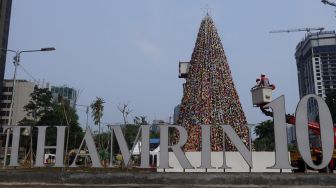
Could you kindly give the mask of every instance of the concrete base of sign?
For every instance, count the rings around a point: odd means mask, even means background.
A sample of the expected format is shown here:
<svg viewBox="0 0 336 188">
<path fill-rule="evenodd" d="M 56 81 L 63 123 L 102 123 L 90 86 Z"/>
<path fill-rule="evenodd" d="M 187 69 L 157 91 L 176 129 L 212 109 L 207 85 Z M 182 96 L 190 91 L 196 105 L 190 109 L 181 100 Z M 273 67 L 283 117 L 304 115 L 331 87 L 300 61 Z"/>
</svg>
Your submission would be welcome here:
<svg viewBox="0 0 336 188">
<path fill-rule="evenodd" d="M 211 152 L 211 162 L 214 168 L 215 169 L 201 169 L 197 168 L 193 169 L 183 169 L 172 151 L 169 154 L 169 163 L 172 168 L 170 169 L 157 169 L 158 172 L 224 172 L 224 169 L 219 169 L 223 162 L 223 152 Z M 280 172 L 280 169 L 267 169 L 267 167 L 273 166 L 275 162 L 275 152 L 252 152 L 253 167 L 250 172 Z M 231 169 L 226 169 L 225 172 L 249 172 L 249 166 L 243 158 L 238 152 L 226 152 L 227 166 L 231 167 Z M 192 166 L 197 167 L 201 165 L 201 152 L 186 152 L 186 156 L 190 162 Z M 283 169 L 282 172 L 291 172 L 291 169 Z M 158 161 L 159 166 L 159 153 L 157 157 Z"/>
<path fill-rule="evenodd" d="M 300 173 L 218 173 L 160 173 L 144 171 L 138 172 L 104 172 L 98 169 L 96 172 L 62 172 L 53 170 L 45 171 L 39 171 L 35 169 L 30 171 L 28 170 L 6 170 L 4 171 L 0 170 L 0 187 L 23 187 L 27 188 L 34 187 L 112 187 L 182 187 L 265 187 L 298 187 L 302 188 L 331 187 L 335 187 L 336 178 L 335 174 L 328 174 L 308 173 L 304 174 Z"/>
</svg>

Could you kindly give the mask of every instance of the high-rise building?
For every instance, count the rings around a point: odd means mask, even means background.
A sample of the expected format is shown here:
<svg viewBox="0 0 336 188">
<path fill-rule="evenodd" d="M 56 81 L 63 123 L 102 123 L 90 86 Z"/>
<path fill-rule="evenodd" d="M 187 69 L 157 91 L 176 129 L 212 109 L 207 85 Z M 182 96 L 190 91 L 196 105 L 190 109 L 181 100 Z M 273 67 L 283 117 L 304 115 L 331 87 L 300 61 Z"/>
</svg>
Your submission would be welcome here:
<svg viewBox="0 0 336 188">
<path fill-rule="evenodd" d="M 77 98 L 77 91 L 73 88 L 69 87 L 65 85 L 63 86 L 51 86 L 51 92 L 53 97 L 53 101 L 56 102 L 60 102 L 65 99 L 65 100 L 69 101 L 69 103 L 71 107 L 75 107 Z"/>
<path fill-rule="evenodd" d="M 173 119 L 173 124 L 175 124 L 176 125 L 178 120 L 180 108 L 180 104 L 176 106 L 175 106 L 174 110 Z"/>
<path fill-rule="evenodd" d="M 186 128 L 189 135 L 187 143 L 183 146 L 185 151 L 201 151 L 201 129 L 200 125 L 211 125 L 211 145 L 212 151 L 219 151 L 223 150 L 223 132 L 219 126 L 222 125 L 231 125 L 247 146 L 249 141 L 248 130 L 246 126 L 246 119 L 236 90 L 234 84 L 223 46 L 211 16 L 207 15 L 202 21 L 200 26 L 195 45 L 189 65 L 186 66 L 184 77 L 186 78 L 186 82 L 184 86 L 183 96 L 179 111 L 178 124 Z M 230 151 L 234 149 L 231 142 L 227 139 L 226 144 L 226 150 Z M 175 140 L 178 140 L 178 134 L 175 134 Z"/>
<path fill-rule="evenodd" d="M 25 117 L 27 117 L 27 112 L 23 108 L 28 104 L 31 99 L 31 95 L 34 91 L 34 87 L 38 84 L 25 80 L 16 80 L 15 93 L 15 97 L 13 101 L 12 121 L 12 125 L 15 125 Z M 13 94 L 13 80 L 4 80 L 3 84 L 0 107 L 0 125 L 7 125 L 8 123 L 10 111 L 10 107 Z M 59 100 L 67 100 L 72 107 L 74 107 L 76 100 L 77 92 L 74 88 L 70 88 L 66 86 L 59 86 L 61 87 L 52 86 L 49 88 L 48 83 L 47 86 L 41 85 L 39 87 L 51 89 L 50 90 L 53 98 L 53 102 L 57 103 L 62 102 Z"/>
<path fill-rule="evenodd" d="M 330 94 L 336 92 L 336 35 L 335 31 L 322 31 L 324 32 L 313 33 L 309 33 L 297 46 L 295 55 L 296 59 L 299 89 L 300 98 L 308 94 L 315 94 L 320 96 L 324 98 Z M 317 108 L 316 104 L 313 100 L 308 103 L 309 114 L 308 115 L 311 120 L 315 119 L 317 115 Z"/>
<path fill-rule="evenodd" d="M 15 97 L 13 102 L 12 119 L 12 125 L 15 125 L 25 117 L 26 117 L 28 112 L 24 111 L 24 106 L 28 104 L 31 98 L 30 95 L 34 90 L 35 83 L 27 81 L 28 80 L 16 80 L 15 89 Z M 0 107 L 0 125 L 7 125 L 9 120 L 10 108 L 13 92 L 13 80 L 4 80 L 3 85 Z"/>
<path fill-rule="evenodd" d="M 7 49 L 10 23 L 11 12 L 12 0 L 0 0 L 0 53 L 1 51 L 0 60 L 0 94 L 3 87 L 4 75 L 5 72 L 6 56 L 7 53 L 4 51 L 2 50 Z"/>
</svg>

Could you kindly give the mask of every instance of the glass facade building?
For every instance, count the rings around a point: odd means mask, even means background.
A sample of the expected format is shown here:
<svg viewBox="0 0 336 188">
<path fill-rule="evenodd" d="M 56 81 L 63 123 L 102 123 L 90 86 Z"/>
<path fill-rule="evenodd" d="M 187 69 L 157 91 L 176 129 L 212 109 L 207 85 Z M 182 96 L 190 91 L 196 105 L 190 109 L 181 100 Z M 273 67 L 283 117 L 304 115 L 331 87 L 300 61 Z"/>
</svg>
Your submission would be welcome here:
<svg viewBox="0 0 336 188">
<path fill-rule="evenodd" d="M 69 101 L 69 103 L 71 107 L 75 107 L 77 98 L 77 91 L 73 88 L 66 86 L 51 86 L 51 91 L 53 98 L 54 102 L 63 102 L 61 101 L 65 99 L 65 100 Z"/>
</svg>

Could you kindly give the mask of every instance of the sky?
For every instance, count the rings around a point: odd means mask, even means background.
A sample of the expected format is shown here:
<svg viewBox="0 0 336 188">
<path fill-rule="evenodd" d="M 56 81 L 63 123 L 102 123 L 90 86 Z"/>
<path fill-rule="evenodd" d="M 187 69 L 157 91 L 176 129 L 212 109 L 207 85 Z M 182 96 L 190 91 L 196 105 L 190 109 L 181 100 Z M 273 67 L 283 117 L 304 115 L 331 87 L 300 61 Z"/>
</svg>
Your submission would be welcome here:
<svg viewBox="0 0 336 188">
<path fill-rule="evenodd" d="M 286 113 L 294 113 L 299 99 L 297 72 L 294 54 L 297 43 L 305 37 L 305 32 L 270 34 L 271 30 L 313 27 L 324 27 L 328 30 L 334 30 L 336 21 L 335 7 L 325 5 L 318 0 L 262 0 L 248 1 L 226 0 L 111 0 L 31 0 L 27 1 L 13 0 L 8 50 L 30 50 L 54 46 L 57 51 L 49 52 L 26 53 L 21 55 L 21 64 L 29 74 L 19 69 L 17 78 L 30 80 L 35 79 L 58 86 L 66 84 L 80 91 L 78 105 L 88 105 L 97 97 L 101 97 L 106 101 L 102 123 L 115 123 L 122 122 L 122 115 L 116 107 L 120 104 L 128 103 L 132 111 L 127 121 L 132 122 L 134 116 L 147 116 L 147 120 L 161 119 L 167 121 L 173 114 L 174 107 L 181 102 L 183 79 L 178 79 L 178 61 L 190 61 L 201 21 L 205 14 L 203 8 L 207 7 L 212 8 L 210 12 L 222 41 L 232 74 L 248 123 L 255 124 L 267 119 L 258 108 L 253 108 L 250 90 L 255 83 L 255 79 L 262 73 L 266 74 L 272 83 L 277 87 L 273 94 L 273 98 L 286 95 Z M 12 79 L 14 67 L 12 63 L 13 54 L 8 54 L 7 58 L 5 78 Z M 85 124 L 85 108 L 77 107 L 81 125 Z M 88 124 L 93 125 L 91 116 Z"/>
</svg>

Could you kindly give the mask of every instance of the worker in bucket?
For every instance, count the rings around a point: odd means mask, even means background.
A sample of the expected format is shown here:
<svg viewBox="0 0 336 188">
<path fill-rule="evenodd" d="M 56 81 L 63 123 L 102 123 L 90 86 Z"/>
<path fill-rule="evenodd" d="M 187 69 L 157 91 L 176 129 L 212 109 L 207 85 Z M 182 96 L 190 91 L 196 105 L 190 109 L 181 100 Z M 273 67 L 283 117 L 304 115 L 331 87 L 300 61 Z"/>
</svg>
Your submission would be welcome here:
<svg viewBox="0 0 336 188">
<path fill-rule="evenodd" d="M 265 74 L 261 74 L 259 85 L 261 87 L 269 87 L 270 85 L 269 80 L 266 76 Z"/>
<path fill-rule="evenodd" d="M 257 78 L 256 81 L 256 87 L 271 87 L 273 91 L 275 89 L 275 85 L 274 84 L 270 84 L 269 80 L 266 76 L 265 74 L 261 74 L 260 78 Z"/>
</svg>

